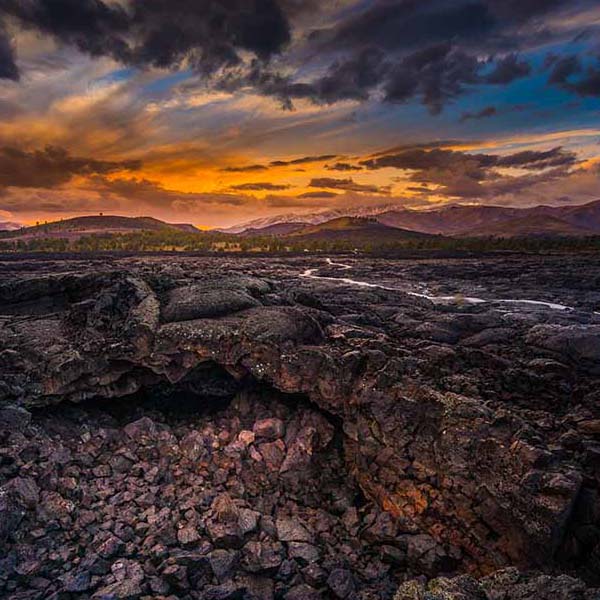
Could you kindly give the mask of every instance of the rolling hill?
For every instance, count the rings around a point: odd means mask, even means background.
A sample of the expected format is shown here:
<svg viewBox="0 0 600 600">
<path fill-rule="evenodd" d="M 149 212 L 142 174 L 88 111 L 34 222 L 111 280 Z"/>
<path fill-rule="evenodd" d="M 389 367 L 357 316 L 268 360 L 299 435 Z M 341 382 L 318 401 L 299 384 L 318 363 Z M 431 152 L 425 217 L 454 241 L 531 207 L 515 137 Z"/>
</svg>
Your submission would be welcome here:
<svg viewBox="0 0 600 600">
<path fill-rule="evenodd" d="M 378 243 L 395 242 L 405 240 L 431 239 L 431 235 L 389 226 L 379 222 L 373 218 L 351 217 L 340 217 L 317 225 L 309 225 L 285 237 L 306 240 L 348 240 L 358 243 Z"/>
<path fill-rule="evenodd" d="M 59 238 L 72 239 L 86 235 L 98 234 L 96 235 L 127 233 L 146 231 L 158 232 L 177 231 L 188 233 L 201 233 L 193 225 L 185 224 L 172 224 L 150 217 L 98 216 L 84 216 L 22 228 L 3 234 L 3 239 Z"/>
<path fill-rule="evenodd" d="M 261 228 L 252 228 L 246 229 L 238 234 L 239 235 L 244 237 L 259 236 L 284 236 L 298 232 L 308 225 L 305 223 L 292 222 L 286 223 L 286 222 L 269 225 Z"/>
<path fill-rule="evenodd" d="M 518 217 L 520 209 L 490 206 L 465 206 L 454 205 L 426 211 L 418 211 L 406 209 L 386 212 L 376 216 L 378 221 L 392 227 L 400 227 L 431 234 L 454 235 L 465 235 L 474 230 L 478 230 L 494 224 L 511 220 Z"/>
<path fill-rule="evenodd" d="M 529 215 L 519 216 L 510 220 L 493 223 L 484 227 L 480 230 L 472 230 L 461 237 L 494 237 L 505 238 L 528 237 L 588 237 L 598 233 L 590 229 L 569 223 L 557 217 L 550 215 L 531 214 Z"/>
<path fill-rule="evenodd" d="M 555 208 L 551 209 L 553 214 L 565 221 L 573 225 L 581 226 L 595 231 L 600 233 L 600 200 L 597 200 L 583 205 Z"/>
</svg>

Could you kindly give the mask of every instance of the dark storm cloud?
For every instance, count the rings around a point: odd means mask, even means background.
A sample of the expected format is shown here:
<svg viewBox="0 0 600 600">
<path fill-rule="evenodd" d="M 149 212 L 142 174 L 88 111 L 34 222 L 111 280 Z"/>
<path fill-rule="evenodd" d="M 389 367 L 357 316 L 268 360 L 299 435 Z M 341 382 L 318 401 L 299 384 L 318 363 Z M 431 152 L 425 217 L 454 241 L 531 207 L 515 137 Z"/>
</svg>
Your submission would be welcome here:
<svg viewBox="0 0 600 600">
<path fill-rule="evenodd" d="M 231 189 L 239 191 L 277 191 L 289 189 L 292 186 L 283 184 L 275 184 L 267 182 L 260 182 L 256 183 L 248 183 L 236 185 L 232 186 Z"/>
<path fill-rule="evenodd" d="M 309 183 L 309 187 L 327 188 L 358 192 L 371 193 L 389 193 L 389 188 L 380 188 L 374 185 L 366 185 L 357 183 L 351 178 L 346 179 L 326 178 L 314 178 Z"/>
<path fill-rule="evenodd" d="M 465 122 L 469 120 L 476 120 L 486 118 L 490 118 L 497 115 L 498 111 L 496 107 L 492 106 L 488 106 L 476 112 L 464 112 L 460 118 L 461 123 Z"/>
<path fill-rule="evenodd" d="M 566 174 L 578 162 L 575 154 L 558 147 L 547 151 L 524 151 L 508 155 L 474 154 L 458 151 L 435 148 L 428 150 L 420 148 L 407 149 L 398 153 L 369 159 L 360 163 L 369 169 L 394 168 L 411 171 L 410 180 L 423 186 L 435 185 L 439 186 L 436 192 L 447 196 L 470 197 L 483 197 L 502 188 L 504 193 L 513 193 L 519 184 L 523 187 L 548 180 L 553 177 L 557 177 L 559 172 Z M 537 173 L 533 174 L 514 177 L 504 175 L 497 169 L 516 168 Z"/>
<path fill-rule="evenodd" d="M 443 42 L 412 53 L 405 57 L 387 73 L 384 81 L 385 99 L 390 102 L 404 102 L 416 97 L 421 98 L 422 103 L 427 106 L 433 115 L 441 112 L 445 104 L 464 93 L 468 87 L 479 84 L 504 85 L 529 74 L 530 68 L 528 64 L 514 55 L 509 55 L 500 59 L 494 64 L 491 73 L 485 74 L 486 62 L 459 48 Z"/>
<path fill-rule="evenodd" d="M 570 90 L 581 96 L 587 96 L 596 97 L 600 96 L 600 69 L 589 68 L 586 71 L 585 77 L 569 87 Z"/>
<path fill-rule="evenodd" d="M 237 173 L 254 172 L 267 170 L 267 167 L 263 165 L 248 165 L 250 166 L 234 167 L 228 167 L 221 169 L 222 172 Z"/>
<path fill-rule="evenodd" d="M 323 76 L 311 82 L 294 82 L 291 78 L 269 70 L 261 61 L 254 61 L 248 68 L 238 72 L 233 71 L 225 75 L 217 84 L 221 90 L 233 92 L 243 88 L 254 89 L 265 95 L 279 99 L 283 108 L 289 110 L 293 108 L 292 99 L 308 99 L 317 104 L 331 104 L 344 100 L 352 100 L 363 101 L 368 99 L 371 91 L 382 82 L 391 65 L 385 58 L 385 53 L 380 49 L 372 47 L 344 59 L 336 59 L 329 66 Z"/>
<path fill-rule="evenodd" d="M 126 170 L 131 171 L 141 169 L 141 163 L 137 161 L 112 162 L 72 156 L 64 149 L 56 147 L 47 147 L 43 150 L 27 151 L 10 147 L 2 147 L 0 151 L 0 187 L 27 187 L 50 188 L 66 183 L 76 176 L 83 176 L 102 175 Z"/>
<path fill-rule="evenodd" d="M 0 11 L 16 19 L 23 26 L 51 36 L 62 43 L 73 46 L 92 56 L 109 56 L 127 65 L 169 68 L 178 67 L 186 59 L 199 71 L 210 73 L 223 66 L 239 63 L 239 50 L 250 51 L 262 59 L 266 59 L 283 48 L 290 38 L 289 22 L 277 0 L 131 0 L 128 11 L 117 4 L 99 0 L 3 0 Z"/>
<path fill-rule="evenodd" d="M 336 155 L 327 154 L 329 155 L 306 156 L 287 161 L 278 160 L 270 162 L 270 166 L 273 167 L 285 166 L 306 164 L 325 161 L 335 159 Z"/>
<path fill-rule="evenodd" d="M 463 93 L 466 85 L 480 82 L 479 71 L 482 66 L 478 59 L 452 47 L 448 44 L 438 44 L 413 53 L 406 57 L 397 65 L 393 68 L 385 84 L 385 99 L 389 102 L 405 102 L 416 96 L 421 98 L 423 104 L 429 107 L 431 114 L 438 114 L 442 109 L 445 103 Z"/>
<path fill-rule="evenodd" d="M 560 146 L 547 151 L 525 151 L 501 157 L 496 157 L 496 166 L 501 167 L 515 167 L 533 170 L 542 170 L 550 167 L 569 166 L 574 165 L 577 161 L 577 155 L 568 151 L 564 151 Z"/>
<path fill-rule="evenodd" d="M 422 171 L 429 169 L 449 169 L 467 164 L 471 165 L 473 169 L 479 170 L 488 167 L 494 166 L 496 158 L 486 154 L 473 155 L 458 151 L 439 149 L 426 150 L 419 148 L 405 150 L 399 153 L 366 160 L 360 163 L 369 169 L 391 168 Z"/>
<path fill-rule="evenodd" d="M 552 70 L 549 77 L 549 84 L 566 85 L 568 80 L 571 76 L 581 72 L 582 71 L 582 67 L 578 57 L 571 55 L 563 57 L 551 56 L 547 58 L 546 63 L 547 66 L 552 66 Z"/>
<path fill-rule="evenodd" d="M 470 120 L 475 120 L 484 119 L 507 114 L 512 113 L 519 113 L 531 108 L 531 104 L 515 104 L 515 105 L 498 108 L 494 106 L 487 106 L 478 111 L 470 112 L 472 111 L 467 111 L 462 114 L 459 120 L 460 124 Z"/>
<path fill-rule="evenodd" d="M 269 96 L 278 99 L 283 109 L 293 110 L 292 98 L 309 98 L 314 94 L 312 85 L 305 83 L 294 83 L 289 76 L 285 76 L 264 67 L 261 61 L 255 60 L 246 67 L 231 70 L 223 74 L 216 80 L 215 85 L 218 90 L 230 93 L 234 93 L 240 90 L 249 89 L 265 96 Z"/>
<path fill-rule="evenodd" d="M 515 54 L 510 54 L 498 61 L 492 71 L 484 79 L 486 83 L 495 84 L 508 84 L 515 80 L 526 76 L 530 74 L 531 68 L 529 64 Z"/>
<path fill-rule="evenodd" d="M 470 0 L 380 0 L 369 3 L 359 3 L 359 9 L 331 29 L 313 31 L 312 37 L 315 42 L 326 48 L 353 48 L 371 45 L 376 39 L 379 46 L 389 51 L 404 50 L 419 47 L 425 39 L 430 43 L 447 41 L 449 37 L 462 44 L 471 45 L 492 44 L 506 46 L 511 30 L 516 27 L 521 28 L 531 19 L 539 18 L 552 11 L 570 5 L 568 0 Z"/>
<path fill-rule="evenodd" d="M 547 41 L 563 35 L 545 26 L 544 19 L 551 14 L 573 5 L 567 0 L 402 0 L 376 0 L 368 3 L 359 3 L 331 28 L 314 30 L 310 38 L 315 47 L 324 52 L 347 53 L 345 63 L 339 60 L 326 76 L 306 87 L 288 89 L 289 98 L 306 97 L 323 102 L 331 102 L 342 99 L 365 99 L 376 89 L 383 89 L 385 101 L 397 103 L 419 98 L 433 114 L 440 113 L 445 104 L 467 91 L 468 87 L 476 84 L 505 85 L 530 74 L 531 66 L 514 51 L 506 55 L 508 49 L 527 50 L 543 38 Z M 370 56 L 376 68 L 360 68 Z M 500 58 L 490 64 L 490 56 L 499 54 Z M 281 96 L 284 82 L 278 81 Z"/>
<path fill-rule="evenodd" d="M 465 142 L 457 139 L 448 139 L 444 140 L 439 140 L 430 142 L 426 142 L 414 144 L 403 144 L 382 150 L 373 154 L 368 157 L 370 159 L 374 159 L 400 153 L 407 152 L 405 151 L 440 149 L 451 147 L 459 147 L 465 144 Z M 360 164 L 364 164 L 364 160 L 363 162 Z"/>
<path fill-rule="evenodd" d="M 531 67 L 523 55 L 533 48 L 580 33 L 574 26 L 556 27 L 562 10 L 574 8 L 571 0 L 385 0 L 329 2 L 314 0 L 130 0 L 125 4 L 107 0 L 0 0 L 0 19 L 3 14 L 23 28 L 39 32 L 94 57 L 108 56 L 128 66 L 177 69 L 185 65 L 206 77 L 202 81 L 217 89 L 232 92 L 247 90 L 277 99 L 283 108 L 292 109 L 294 100 L 308 100 L 317 104 L 378 99 L 392 104 L 418 100 L 434 115 L 475 86 L 492 85 L 503 86 L 531 74 Z M 575 57 L 575 71 L 564 74 L 569 65 L 555 65 L 550 81 L 579 96 L 600 95 L 600 69 L 582 66 Z M 10 42 L 0 29 L 0 78 L 19 78 Z M 578 0 L 578 11 L 594 5 L 594 0 Z M 276 61 L 268 60 L 275 55 L 280 55 Z"/>
<path fill-rule="evenodd" d="M 372 90 L 381 84 L 392 63 L 385 60 L 385 53 L 379 48 L 367 48 L 352 56 L 341 59 L 334 59 L 322 77 L 309 82 L 295 82 L 292 77 L 268 70 L 261 61 L 255 61 L 246 69 L 226 74 L 217 84 L 221 90 L 233 92 L 243 88 L 250 88 L 258 91 L 264 95 L 277 98 L 281 103 L 283 109 L 293 110 L 293 99 L 308 99 L 317 104 L 331 104 L 344 100 L 364 101 L 368 99 Z"/>
<path fill-rule="evenodd" d="M 529 73 L 530 68 L 524 61 L 511 55 L 492 64 L 492 72 L 485 74 L 490 63 L 449 43 L 439 43 L 422 48 L 401 56 L 387 55 L 380 49 L 371 46 L 344 60 L 336 60 L 322 77 L 309 82 L 296 82 L 292 78 L 272 71 L 257 60 L 248 68 L 226 74 L 217 84 L 220 90 L 231 92 L 247 88 L 278 99 L 284 109 L 292 110 L 294 100 L 307 99 L 316 104 L 331 104 L 345 100 L 365 101 L 379 91 L 384 101 L 390 103 L 403 103 L 417 98 L 434 114 L 440 113 L 445 104 L 466 92 L 469 86 L 482 85 L 504 85 Z"/>
<path fill-rule="evenodd" d="M 302 199 L 306 199 L 329 198 L 333 198 L 340 195 L 333 192 L 322 190 L 323 191 L 310 192 L 306 192 L 298 195 L 295 197 Z"/>
<path fill-rule="evenodd" d="M 363 50 L 354 56 L 344 61 L 335 61 L 329 69 L 327 74 L 315 83 L 310 97 L 321 102 L 331 103 L 343 100 L 366 100 L 369 96 L 371 90 L 379 84 L 389 71 L 391 65 L 386 59 L 384 52 L 380 48 L 371 47 Z"/>
<path fill-rule="evenodd" d="M 458 39 L 470 39 L 491 31 L 496 23 L 484 3 L 470 2 L 450 2 L 438 1 L 420 2 L 416 0 L 381 1 L 368 4 L 365 9 L 352 16 L 331 30 L 314 31 L 313 38 L 325 47 L 357 47 L 369 45 L 377 38 L 379 45 L 389 51 L 417 47 L 425 39 L 431 42 L 446 40 L 450 31 Z"/>
<path fill-rule="evenodd" d="M 577 56 L 571 55 L 562 58 L 554 57 L 549 57 L 547 64 L 552 67 L 549 78 L 549 83 L 556 85 L 566 90 L 581 96 L 600 96 L 600 66 L 591 66 L 585 67 Z"/>
<path fill-rule="evenodd" d="M 74 46 L 80 50 L 93 56 L 111 56 L 119 60 L 127 61 L 132 58 L 129 47 L 124 37 L 129 28 L 130 17 L 119 5 L 109 5 L 100 0 L 3 0 L 0 10 L 17 19 L 22 26 L 53 37 L 62 43 Z"/>
<path fill-rule="evenodd" d="M 15 62 L 13 50 L 11 42 L 2 24 L 0 22 L 0 79 L 8 79 L 18 81 L 19 79 L 19 72 Z"/>
<path fill-rule="evenodd" d="M 284 109 L 292 109 L 294 100 L 307 99 L 317 104 L 331 104 L 345 100 L 364 101 L 375 96 L 391 103 L 401 103 L 417 99 L 427 106 L 432 114 L 439 114 L 445 105 L 466 92 L 471 85 L 506 85 L 530 74 L 531 68 L 527 61 L 514 51 L 505 55 L 508 48 L 525 51 L 536 43 L 541 35 L 551 38 L 553 33 L 542 25 L 546 15 L 570 5 L 566 0 L 407 0 L 375 0 L 369 3 L 358 2 L 348 8 L 330 29 L 314 29 L 306 38 L 306 52 L 317 58 L 322 76 L 300 81 L 292 68 L 291 75 L 272 70 L 259 60 L 224 74 L 215 84 L 220 89 L 232 92 L 242 89 L 251 89 L 278 99 Z"/>
<path fill-rule="evenodd" d="M 484 3 L 489 6 L 491 11 L 500 18 L 518 25 L 524 19 L 530 19 L 534 17 L 539 17 L 559 7 L 567 7 L 572 3 L 571 0 L 489 0 Z"/>
<path fill-rule="evenodd" d="M 553 166 L 567 166 L 574 165 L 577 161 L 577 157 L 574 153 L 564 150 L 560 146 L 547 151 L 525 151 L 504 156 L 485 154 L 470 154 L 466 152 L 436 148 L 429 150 L 418 148 L 410 148 L 395 154 L 369 159 L 359 163 L 369 169 L 378 169 L 387 167 L 410 170 L 445 169 L 468 165 L 475 170 L 502 167 L 515 167 L 529 169 L 543 169 Z"/>
<path fill-rule="evenodd" d="M 222 172 L 233 173 L 248 173 L 265 171 L 273 167 L 277 167 L 294 166 L 326 161 L 338 158 L 337 155 L 328 154 L 328 155 L 305 156 L 289 160 L 277 160 L 271 161 L 268 165 L 256 164 L 245 166 L 236 167 L 234 166 L 221 169 Z"/>
<path fill-rule="evenodd" d="M 332 165 L 328 165 L 325 167 L 327 170 L 338 171 L 358 171 L 362 170 L 362 167 L 342 162 L 338 162 Z"/>
</svg>

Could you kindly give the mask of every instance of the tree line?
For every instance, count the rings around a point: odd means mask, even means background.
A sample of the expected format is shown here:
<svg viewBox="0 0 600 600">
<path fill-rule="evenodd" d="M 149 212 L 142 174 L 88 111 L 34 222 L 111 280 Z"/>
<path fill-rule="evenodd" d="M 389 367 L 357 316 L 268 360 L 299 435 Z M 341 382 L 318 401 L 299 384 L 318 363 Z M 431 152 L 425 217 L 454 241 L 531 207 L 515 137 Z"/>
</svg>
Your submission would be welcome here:
<svg viewBox="0 0 600 600">
<path fill-rule="evenodd" d="M 294 238 L 279 238 L 272 236 L 260 236 L 244 237 L 214 232 L 198 234 L 172 231 L 142 231 L 131 233 L 86 235 L 73 239 L 50 237 L 42 237 L 15 239 L 5 238 L 0 240 L 0 252 L 102 252 L 106 251 L 143 252 L 171 251 L 176 252 L 238 253 L 250 253 L 254 252 L 279 254 L 311 252 L 348 252 L 359 251 L 363 253 L 385 254 L 403 250 L 428 251 L 484 252 L 505 251 L 539 253 L 549 251 L 576 252 L 600 252 L 600 236 L 585 237 L 457 238 L 438 237 L 398 240 L 357 239 L 352 237 L 337 239 L 314 238 L 310 239 Z"/>
</svg>

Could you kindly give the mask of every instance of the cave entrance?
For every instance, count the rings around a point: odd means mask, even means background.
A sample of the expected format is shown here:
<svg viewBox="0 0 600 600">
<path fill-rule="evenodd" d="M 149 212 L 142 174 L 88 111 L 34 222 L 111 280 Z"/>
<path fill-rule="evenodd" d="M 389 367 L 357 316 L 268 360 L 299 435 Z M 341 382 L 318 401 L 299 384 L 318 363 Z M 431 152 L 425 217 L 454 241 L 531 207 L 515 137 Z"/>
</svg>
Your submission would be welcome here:
<svg viewBox="0 0 600 600">
<path fill-rule="evenodd" d="M 63 592 L 115 597 L 241 598 L 256 599 L 353 597 L 391 599 L 405 573 L 405 550 L 386 537 L 387 517 L 365 499 L 345 463 L 341 422 L 313 406 L 306 397 L 283 394 L 250 378 L 238 381 L 215 365 L 205 365 L 174 386 L 160 381 L 122 399 L 94 399 L 80 404 L 67 403 L 34 410 L 32 424 L 11 447 L 13 474 L 18 471 L 37 497 L 3 547 L 1 559 L 11 560 L 13 571 L 1 585 L 8 592 L 31 592 L 34 585 L 43 586 L 44 597 Z M 22 564 L 34 565 L 35 577 Z"/>
</svg>

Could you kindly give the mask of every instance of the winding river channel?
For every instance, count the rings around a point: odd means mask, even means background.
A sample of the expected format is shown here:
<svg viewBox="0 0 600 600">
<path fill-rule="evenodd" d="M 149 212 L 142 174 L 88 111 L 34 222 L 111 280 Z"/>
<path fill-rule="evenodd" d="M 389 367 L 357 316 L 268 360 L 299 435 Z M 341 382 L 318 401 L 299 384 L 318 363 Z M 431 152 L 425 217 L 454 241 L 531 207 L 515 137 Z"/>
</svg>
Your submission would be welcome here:
<svg viewBox="0 0 600 600">
<path fill-rule="evenodd" d="M 521 299 L 486 299 L 475 297 L 455 296 L 439 296 L 411 291 L 398 287 L 393 287 L 357 280 L 347 277 L 339 277 L 323 276 L 318 274 L 319 268 L 306 269 L 299 277 L 327 281 L 367 288 L 383 289 L 389 291 L 398 291 L 414 297 L 424 298 L 434 303 L 443 304 L 461 303 L 466 304 L 508 304 L 539 307 L 554 310 L 565 311 L 576 310 L 572 307 L 556 303 L 535 300 Z M 352 270 L 353 266 L 345 263 L 335 262 L 331 259 L 327 258 L 325 263 L 329 266 L 344 271 Z"/>
</svg>

